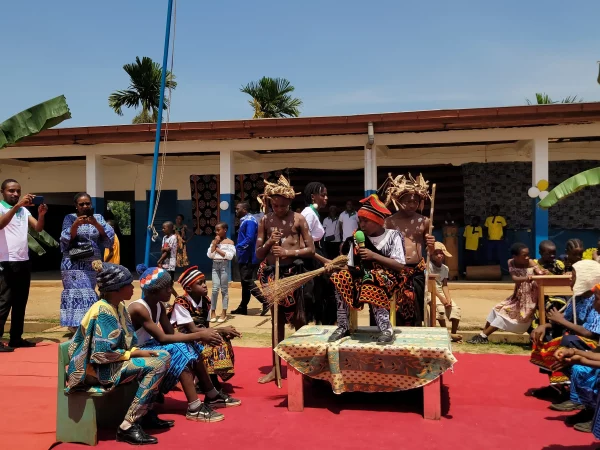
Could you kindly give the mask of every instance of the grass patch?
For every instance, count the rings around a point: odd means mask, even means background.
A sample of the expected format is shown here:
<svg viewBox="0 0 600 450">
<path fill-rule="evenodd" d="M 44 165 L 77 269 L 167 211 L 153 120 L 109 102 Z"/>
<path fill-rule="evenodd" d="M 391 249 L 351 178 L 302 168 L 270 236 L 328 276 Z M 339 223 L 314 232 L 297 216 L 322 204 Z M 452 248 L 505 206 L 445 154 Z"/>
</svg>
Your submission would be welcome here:
<svg viewBox="0 0 600 450">
<path fill-rule="evenodd" d="M 453 353 L 462 353 L 485 354 L 500 354 L 523 355 L 529 355 L 531 352 L 531 344 L 494 343 L 492 342 L 487 344 L 469 344 L 465 343 L 461 344 L 453 344 L 452 347 Z"/>
</svg>

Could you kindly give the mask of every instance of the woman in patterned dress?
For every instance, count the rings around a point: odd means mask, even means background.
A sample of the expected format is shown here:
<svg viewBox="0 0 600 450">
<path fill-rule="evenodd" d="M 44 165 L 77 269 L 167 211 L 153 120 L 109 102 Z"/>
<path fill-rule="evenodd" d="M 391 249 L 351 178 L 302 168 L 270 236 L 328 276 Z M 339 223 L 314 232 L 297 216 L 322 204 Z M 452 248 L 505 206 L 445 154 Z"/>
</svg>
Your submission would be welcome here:
<svg viewBox="0 0 600 450">
<path fill-rule="evenodd" d="M 63 256 L 61 264 L 61 273 L 64 290 L 61 295 L 60 318 L 60 325 L 68 327 L 73 334 L 88 310 L 98 299 L 96 292 L 96 272 L 92 267 L 92 262 L 96 260 L 102 260 L 105 248 L 113 248 L 114 232 L 112 227 L 108 225 L 102 215 L 93 213 L 91 198 L 88 193 L 80 193 L 75 196 L 76 213 L 67 215 L 63 222 L 60 245 Z M 91 245 L 93 253 L 76 260 L 71 259 L 69 253 L 71 249 Z"/>
<path fill-rule="evenodd" d="M 181 214 L 178 214 L 174 226 L 174 230 L 178 240 L 178 246 L 176 258 L 176 263 L 177 267 L 186 267 L 189 265 L 189 261 L 187 253 L 187 244 L 193 235 L 188 239 L 189 230 L 186 224 L 183 223 L 185 217 Z"/>
</svg>

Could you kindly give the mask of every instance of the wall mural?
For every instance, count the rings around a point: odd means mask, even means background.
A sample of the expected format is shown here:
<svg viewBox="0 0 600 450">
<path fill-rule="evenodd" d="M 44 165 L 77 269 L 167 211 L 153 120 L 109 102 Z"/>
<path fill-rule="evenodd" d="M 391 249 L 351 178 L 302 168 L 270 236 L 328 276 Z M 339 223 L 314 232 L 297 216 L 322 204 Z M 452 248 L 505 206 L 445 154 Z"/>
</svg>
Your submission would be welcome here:
<svg viewBox="0 0 600 450">
<path fill-rule="evenodd" d="M 192 210 L 193 230 L 196 235 L 212 235 L 214 232 L 214 228 L 219 221 L 219 209 L 218 205 L 219 201 L 218 195 L 219 191 L 219 180 L 217 175 L 190 175 L 190 182 L 192 205 Z"/>
<path fill-rule="evenodd" d="M 532 186 L 532 164 L 527 162 L 503 163 L 470 163 L 462 166 L 465 197 L 465 216 L 466 220 L 473 215 L 479 215 L 483 220 L 489 213 L 492 205 L 499 204 L 500 212 L 507 220 L 510 229 L 529 229 L 532 225 L 532 204 L 531 193 L 539 197 L 542 192 L 551 190 L 555 186 L 570 177 L 582 171 L 598 166 L 598 161 L 582 161 L 554 161 L 549 163 L 549 185 Z M 576 229 L 600 229 L 600 186 L 594 186 L 581 191 L 549 209 L 549 220 L 551 228 Z"/>
</svg>

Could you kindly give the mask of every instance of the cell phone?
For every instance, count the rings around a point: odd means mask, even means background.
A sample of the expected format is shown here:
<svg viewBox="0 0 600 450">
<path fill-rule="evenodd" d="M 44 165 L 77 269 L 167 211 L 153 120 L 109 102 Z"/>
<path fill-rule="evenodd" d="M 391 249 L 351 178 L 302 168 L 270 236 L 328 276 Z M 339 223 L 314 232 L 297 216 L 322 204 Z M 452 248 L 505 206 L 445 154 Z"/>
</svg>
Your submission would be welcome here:
<svg viewBox="0 0 600 450">
<path fill-rule="evenodd" d="M 85 215 L 88 217 L 92 217 L 94 214 L 94 210 L 95 209 L 91 208 L 87 211 L 86 211 Z"/>
<path fill-rule="evenodd" d="M 40 205 L 44 204 L 44 197 L 42 196 L 35 196 L 32 203 L 34 205 Z"/>
</svg>

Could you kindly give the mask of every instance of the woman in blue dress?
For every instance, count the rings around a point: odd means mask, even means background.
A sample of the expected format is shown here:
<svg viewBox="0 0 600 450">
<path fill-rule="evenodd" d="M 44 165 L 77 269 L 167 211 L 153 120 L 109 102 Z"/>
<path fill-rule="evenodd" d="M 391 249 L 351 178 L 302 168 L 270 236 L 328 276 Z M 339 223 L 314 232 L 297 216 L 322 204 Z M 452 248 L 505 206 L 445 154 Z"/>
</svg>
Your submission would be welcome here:
<svg viewBox="0 0 600 450">
<path fill-rule="evenodd" d="M 60 324 L 69 328 L 74 333 L 87 311 L 98 299 L 96 292 L 96 272 L 92 267 L 92 262 L 96 260 L 102 260 L 105 248 L 112 248 L 114 239 L 114 230 L 100 214 L 94 214 L 91 199 L 88 193 L 77 193 L 75 199 L 76 213 L 67 215 L 63 222 L 60 245 L 63 256 L 61 264 L 61 273 L 64 290 L 61 295 L 60 318 Z M 88 250 L 81 258 L 74 258 L 70 253 L 73 249 Z"/>
</svg>

